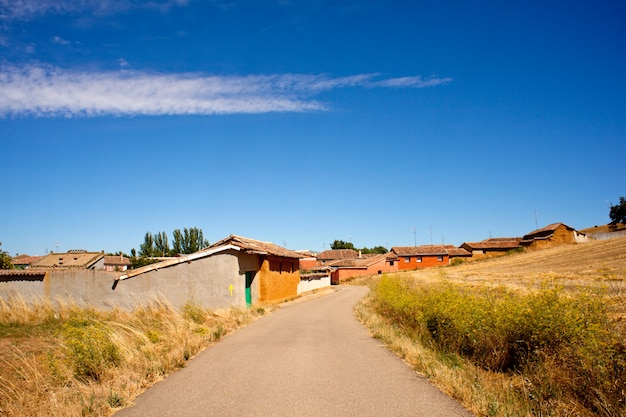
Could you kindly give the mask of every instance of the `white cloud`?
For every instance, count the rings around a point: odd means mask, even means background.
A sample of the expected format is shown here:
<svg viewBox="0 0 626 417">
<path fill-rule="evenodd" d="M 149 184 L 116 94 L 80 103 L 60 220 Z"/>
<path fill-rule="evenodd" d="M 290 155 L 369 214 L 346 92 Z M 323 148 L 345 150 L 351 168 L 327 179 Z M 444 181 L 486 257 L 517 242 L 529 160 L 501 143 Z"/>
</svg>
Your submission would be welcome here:
<svg viewBox="0 0 626 417">
<path fill-rule="evenodd" d="M 338 88 L 357 87 L 367 88 L 384 87 L 424 87 L 437 85 L 436 79 L 419 82 L 420 77 L 413 77 L 378 80 L 379 74 L 366 74 L 334 78 L 323 75 L 292 74 L 235 76 L 209 76 L 195 73 L 179 74 L 162 74 L 125 70 L 105 72 L 89 72 L 71 71 L 37 65 L 23 67 L 8 66 L 0 69 L 0 117 L 27 115 L 41 117 L 61 116 L 138 115 L 204 115 L 248 113 L 325 111 L 329 107 L 313 98 L 316 94 Z"/>
<path fill-rule="evenodd" d="M 54 36 L 52 39 L 52 41 L 53 43 L 66 46 L 70 44 L 70 42 L 58 36 Z"/>
<path fill-rule="evenodd" d="M 97 1 L 91 0 L 0 0 L 0 19 L 9 20 L 27 20 L 50 13 L 55 14 L 72 14 L 85 12 L 97 15 L 108 15 L 117 13 L 136 8 L 157 9 L 164 12 L 176 6 L 184 6 L 189 2 L 186 0 L 153 0 L 149 1 L 141 0 L 101 0 Z"/>
</svg>

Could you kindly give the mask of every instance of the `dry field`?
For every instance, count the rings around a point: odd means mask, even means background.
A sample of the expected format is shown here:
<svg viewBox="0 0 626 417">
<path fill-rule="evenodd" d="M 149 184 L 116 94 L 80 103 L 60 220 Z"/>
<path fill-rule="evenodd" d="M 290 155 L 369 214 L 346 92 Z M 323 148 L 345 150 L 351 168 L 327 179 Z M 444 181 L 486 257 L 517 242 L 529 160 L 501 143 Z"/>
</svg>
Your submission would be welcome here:
<svg viewBox="0 0 626 417">
<path fill-rule="evenodd" d="M 568 244 L 551 248 L 466 261 L 459 265 L 363 278 L 354 283 L 370 284 L 373 290 L 367 298 L 356 307 L 357 314 L 375 336 L 445 392 L 457 399 L 478 416 L 626 416 L 626 237 L 580 244 Z"/>
</svg>

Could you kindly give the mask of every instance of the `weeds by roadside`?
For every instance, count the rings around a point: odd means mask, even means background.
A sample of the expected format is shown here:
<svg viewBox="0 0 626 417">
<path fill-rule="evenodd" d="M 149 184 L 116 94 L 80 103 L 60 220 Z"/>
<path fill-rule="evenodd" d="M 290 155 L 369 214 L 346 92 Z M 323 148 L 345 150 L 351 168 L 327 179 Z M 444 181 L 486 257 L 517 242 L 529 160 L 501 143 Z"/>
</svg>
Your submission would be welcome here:
<svg viewBox="0 0 626 417">
<path fill-rule="evenodd" d="M 186 305 L 180 312 L 160 300 L 130 312 L 119 310 L 103 312 L 60 303 L 54 306 L 46 301 L 30 307 L 22 299 L 14 298 L 8 301 L 0 300 L 0 415 L 12 417 L 61 415 L 66 416 L 104 416 L 112 414 L 117 408 L 129 405 L 138 394 L 173 371 L 181 367 L 194 355 L 223 336 L 265 314 L 267 309 L 260 306 L 253 309 L 230 309 L 211 312 L 193 304 Z"/>
<path fill-rule="evenodd" d="M 591 416 L 626 416 L 626 345 L 610 317 L 604 294 L 596 290 L 565 292 L 555 286 L 545 286 L 525 293 L 492 286 L 468 286 L 443 280 L 421 283 L 398 276 L 384 276 L 373 288 L 368 299 L 359 305 L 360 316 L 373 332 L 420 371 L 425 373 L 452 395 L 460 399 L 477 415 L 494 416 L 563 416 L 568 415 Z"/>
</svg>

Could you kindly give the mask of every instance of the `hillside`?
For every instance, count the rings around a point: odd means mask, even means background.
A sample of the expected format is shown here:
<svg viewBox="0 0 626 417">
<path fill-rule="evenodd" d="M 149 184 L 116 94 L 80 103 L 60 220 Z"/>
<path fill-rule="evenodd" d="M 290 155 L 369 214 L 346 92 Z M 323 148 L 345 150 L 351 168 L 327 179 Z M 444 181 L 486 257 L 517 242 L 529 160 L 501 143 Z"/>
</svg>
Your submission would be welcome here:
<svg viewBox="0 0 626 417">
<path fill-rule="evenodd" d="M 571 244 L 540 250 L 523 252 L 495 258 L 489 258 L 444 268 L 416 271 L 410 273 L 416 275 L 439 276 L 443 271 L 448 278 L 467 281 L 486 281 L 509 282 L 549 279 L 558 279 L 582 281 L 587 283 L 612 281 L 623 283 L 626 279 L 626 238 L 620 238 L 602 241 L 596 241 L 580 244 Z"/>
</svg>

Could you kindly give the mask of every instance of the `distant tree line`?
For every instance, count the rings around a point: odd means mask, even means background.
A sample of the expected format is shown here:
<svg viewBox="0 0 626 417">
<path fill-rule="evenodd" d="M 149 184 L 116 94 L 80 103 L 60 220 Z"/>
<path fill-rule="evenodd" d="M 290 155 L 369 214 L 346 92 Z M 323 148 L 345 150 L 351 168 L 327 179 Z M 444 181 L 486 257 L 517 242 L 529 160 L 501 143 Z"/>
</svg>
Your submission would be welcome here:
<svg viewBox="0 0 626 417">
<path fill-rule="evenodd" d="M 138 253 L 134 247 L 131 251 L 131 262 L 134 268 L 159 261 L 152 258 L 177 256 L 183 254 L 191 254 L 209 246 L 208 240 L 204 239 L 202 229 L 195 227 L 190 228 L 175 229 L 172 234 L 173 237 L 171 247 L 166 232 L 160 232 L 153 234 L 149 231 L 145 234 L 143 243 L 141 244 Z"/>
<path fill-rule="evenodd" d="M 356 251 L 360 251 L 363 254 L 384 254 L 388 252 L 387 248 L 382 246 L 378 246 L 371 248 L 364 247 L 362 248 L 355 248 L 353 243 L 341 240 L 335 240 L 331 245 L 331 249 L 335 250 L 338 249 L 351 249 Z"/>
</svg>

